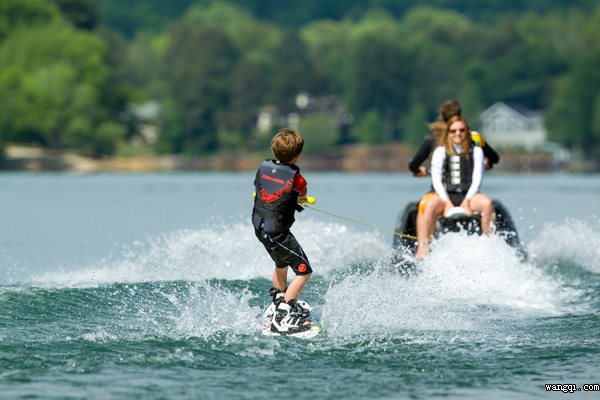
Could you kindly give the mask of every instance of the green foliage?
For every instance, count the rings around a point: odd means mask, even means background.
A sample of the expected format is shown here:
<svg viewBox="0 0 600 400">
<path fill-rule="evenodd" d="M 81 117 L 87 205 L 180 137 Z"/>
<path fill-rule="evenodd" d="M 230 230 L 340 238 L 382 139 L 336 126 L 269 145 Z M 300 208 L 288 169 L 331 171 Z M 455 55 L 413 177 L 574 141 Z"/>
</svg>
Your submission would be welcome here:
<svg viewBox="0 0 600 400">
<path fill-rule="evenodd" d="M 405 39 L 403 45 L 413 66 L 406 79 L 410 81 L 410 87 L 406 89 L 406 93 L 411 92 L 410 103 L 417 103 L 428 108 L 431 113 L 443 99 L 459 97 L 461 89 L 466 83 L 467 60 L 466 51 L 464 43 L 474 34 L 472 25 L 465 17 L 455 12 L 428 7 L 419 7 L 408 11 L 401 25 L 402 35 Z"/>
<path fill-rule="evenodd" d="M 60 19 L 60 14 L 57 8 L 52 4 L 45 0 L 2 0 L 0 3 L 0 40 L 14 30 L 20 28 L 30 28 L 54 22 Z"/>
<path fill-rule="evenodd" d="M 286 114 L 293 111 L 295 107 L 295 99 L 298 94 L 302 92 L 316 93 L 318 90 L 316 83 L 316 74 L 308 57 L 306 49 L 304 44 L 296 34 L 291 33 L 284 36 L 281 43 L 275 50 L 273 54 L 274 58 L 274 70 L 276 73 L 271 78 L 271 102 L 278 105 L 281 111 Z"/>
<path fill-rule="evenodd" d="M 59 8 L 67 20 L 71 22 L 76 27 L 82 29 L 91 30 L 96 27 L 98 20 L 98 12 L 94 3 L 93 0 L 52 0 Z"/>
<path fill-rule="evenodd" d="M 573 148 L 581 149 L 584 154 L 591 158 L 597 158 L 600 153 L 600 115 L 599 110 L 600 96 L 598 95 L 600 86 L 600 48 L 597 44 L 597 37 L 592 37 L 600 32 L 597 28 L 597 24 L 600 20 L 600 6 L 598 6 L 591 17 L 581 29 L 586 33 L 581 39 L 589 45 L 584 52 L 571 61 L 573 65 L 567 72 L 558 79 L 554 89 L 554 95 L 551 100 L 546 114 L 546 121 L 551 139 Z"/>
<path fill-rule="evenodd" d="M 0 108 L 2 111 L 0 114 L 0 135 L 6 140 L 16 139 L 18 137 L 15 132 L 14 125 L 14 119 L 16 115 L 15 100 L 20 95 L 20 89 L 22 86 L 23 74 L 18 68 L 12 67 L 0 68 Z"/>
<path fill-rule="evenodd" d="M 68 63 L 74 71 L 76 79 L 94 85 L 104 84 L 109 72 L 104 61 L 106 49 L 101 39 L 95 35 L 75 30 L 62 22 L 60 23 L 50 24 L 37 28 L 20 29 L 15 31 L 0 44 L 0 67 L 12 66 L 20 69 L 27 73 L 43 69 L 54 63 Z"/>
<path fill-rule="evenodd" d="M 463 15 L 454 11 L 431 7 L 420 6 L 409 10 L 403 18 L 401 28 L 403 37 L 406 39 L 404 44 L 411 53 L 424 51 L 421 46 L 435 45 L 441 47 L 449 47 L 458 52 L 463 52 L 460 45 L 464 43 L 472 33 L 473 28 L 470 20 Z"/>
<path fill-rule="evenodd" d="M 94 0 L 94 1 L 105 24 L 111 29 L 119 32 L 127 37 L 134 37 L 137 32 L 142 31 L 159 32 L 181 16 L 195 0 L 171 0 L 167 1 L 161 0 Z"/>
<path fill-rule="evenodd" d="M 592 131 L 594 135 L 594 140 L 596 143 L 600 142 L 600 94 L 598 95 L 597 95 L 592 108 Z"/>
<path fill-rule="evenodd" d="M 352 128 L 351 133 L 352 137 L 360 142 L 374 144 L 383 143 L 385 136 L 385 131 L 383 119 L 378 111 L 374 109 L 372 109 L 365 114 Z"/>
<path fill-rule="evenodd" d="M 334 145 L 338 143 L 340 135 L 336 120 L 326 113 L 315 113 L 300 118 L 299 126 L 299 130 L 305 140 L 304 151 L 308 154 L 316 154 L 326 152 L 332 149 Z"/>
<path fill-rule="evenodd" d="M 407 108 L 409 100 L 407 94 L 410 90 L 410 76 L 414 67 L 408 54 L 398 39 L 401 35 L 401 28 L 387 13 L 375 10 L 366 15 L 351 31 L 352 49 L 348 59 L 350 65 L 346 85 L 346 98 L 355 115 L 374 110 L 383 118 L 384 128 L 384 140 L 389 141 L 394 139 L 397 133 L 397 122 L 400 110 Z"/>
<path fill-rule="evenodd" d="M 226 2 L 215 2 L 207 6 L 193 6 L 186 13 L 183 18 L 184 23 L 197 29 L 210 29 L 219 30 L 226 34 L 234 44 L 238 50 L 247 50 L 250 54 L 255 53 L 267 54 L 277 47 L 280 42 L 283 33 L 278 29 L 257 19 L 248 12 L 244 8 L 232 5 Z"/>
<path fill-rule="evenodd" d="M 582 24 L 585 28 L 582 36 L 584 43 L 582 43 L 583 51 L 588 52 L 588 51 L 596 53 L 600 52 L 600 41 L 597 39 L 600 38 L 600 4 L 595 9 L 593 13 L 585 25 Z M 578 17 L 576 22 L 581 21 L 582 19 L 579 14 L 575 16 Z"/>
<path fill-rule="evenodd" d="M 517 19 L 507 19 L 504 23 L 509 25 L 500 29 L 507 29 L 511 32 L 508 37 L 510 41 L 506 50 L 493 55 L 485 60 L 485 78 L 480 82 L 482 88 L 487 95 L 485 99 L 489 102 L 500 99 L 526 105 L 533 109 L 537 109 L 544 106 L 548 82 L 553 80 L 566 71 L 566 60 L 560 58 L 554 49 L 552 42 L 540 38 L 553 34 L 553 26 L 545 26 L 541 23 L 540 18 L 531 14 L 527 14 Z M 502 82 L 512 82 L 512 85 L 501 85 Z"/>
<path fill-rule="evenodd" d="M 529 10 L 541 14 L 545 14 L 552 10 L 563 11 L 571 7 L 591 11 L 596 5 L 596 0 L 557 0 L 553 1 L 541 0 L 515 1 L 493 0 L 457 0 L 453 1 L 443 0 L 311 0 L 285 2 L 270 0 L 229 0 L 229 2 L 250 11 L 253 18 L 276 24 L 282 29 L 294 29 L 318 20 L 341 20 L 347 18 L 355 19 L 374 8 L 379 8 L 387 11 L 396 18 L 402 17 L 409 10 L 420 5 L 450 9 L 476 21 L 490 23 L 496 21 L 499 15 L 506 14 L 517 15 Z M 105 23 L 110 27 L 130 37 L 140 30 L 157 32 L 166 27 L 171 21 L 180 17 L 190 5 L 199 4 L 206 6 L 224 2 L 221 0 L 94 0 L 104 17 Z"/>
<path fill-rule="evenodd" d="M 600 53 L 591 54 L 580 60 L 566 76 L 560 80 L 554 97 L 547 112 L 546 123 L 549 129 L 550 138 L 568 146 L 582 149 L 584 153 L 588 156 L 600 151 L 600 143 L 595 124 L 598 99 L 598 89 L 600 85 L 600 71 L 598 67 L 600 63 Z"/>
<path fill-rule="evenodd" d="M 583 122 L 585 116 L 580 112 L 582 111 L 581 104 L 577 104 L 573 101 L 578 91 L 582 89 L 576 87 L 577 83 L 571 76 L 565 76 L 558 81 L 556 85 L 556 94 L 548 109 L 545 122 L 548 127 L 549 139 L 565 145 L 572 148 L 576 146 L 580 141 L 585 129 Z"/>
<path fill-rule="evenodd" d="M 94 34 L 76 30 L 64 22 L 58 19 L 45 25 L 40 25 L 26 29 L 15 28 L 0 44 L 0 84 L 5 90 L 0 91 L 0 103 L 7 105 L 11 112 L 4 119 L 2 124 L 6 129 L 6 138 L 15 141 L 33 141 L 55 149 L 70 147 L 88 150 L 97 154 L 93 144 L 96 129 L 103 124 L 110 114 L 103 104 L 109 73 L 105 60 L 106 49 L 102 40 Z"/>
<path fill-rule="evenodd" d="M 356 23 L 352 27 L 350 31 L 350 40 L 356 42 L 370 38 L 377 38 L 386 41 L 391 41 L 398 42 L 398 38 L 400 33 L 399 26 L 396 20 L 388 13 L 380 9 L 374 9 L 369 11 Z"/>
<path fill-rule="evenodd" d="M 300 31 L 300 35 L 307 47 L 308 56 L 317 73 L 322 76 L 327 77 L 331 90 L 337 93 L 345 93 L 345 86 L 349 76 L 349 68 L 350 64 L 348 60 L 352 50 L 352 43 L 350 39 L 350 32 L 352 28 L 350 21 L 335 22 L 331 21 L 317 21 L 305 27 Z"/>
<path fill-rule="evenodd" d="M 183 23 L 174 29 L 170 44 L 166 54 L 167 78 L 171 95 L 181 115 L 183 129 L 180 133 L 181 141 L 190 153 L 195 153 L 215 150 L 217 146 L 217 134 L 222 113 L 229 107 L 229 82 L 238 57 L 237 51 L 228 36 L 219 30 L 211 29 L 197 30 Z"/>
<path fill-rule="evenodd" d="M 256 129 L 257 114 L 264 109 L 272 110 L 275 126 L 282 126 L 291 113 L 302 113 L 301 128 L 317 151 L 330 148 L 341 142 L 339 124 L 330 117 L 347 108 L 356 118 L 350 129 L 354 139 L 366 143 L 380 143 L 399 139 L 416 146 L 424 132 L 425 123 L 434 119 L 440 102 L 448 98 L 457 98 L 474 127 L 478 113 L 495 101 L 515 102 L 545 112 L 551 139 L 569 146 L 582 148 L 591 156 L 600 148 L 600 78 L 597 67 L 600 63 L 600 8 L 593 0 L 512 2 L 463 0 L 413 0 L 402 2 L 390 0 L 314 0 L 274 5 L 271 0 L 170 0 L 126 0 L 0 0 L 0 127 L 4 141 L 35 142 L 53 148 L 78 148 L 98 156 L 116 151 L 125 138 L 133 137 L 136 120 L 128 112 L 130 104 L 152 100 L 160 103 L 158 151 L 196 154 L 231 148 L 258 150 L 269 143 Z M 294 102 L 298 93 L 343 99 L 336 109 L 317 107 L 299 110 Z"/>
<path fill-rule="evenodd" d="M 150 35 L 141 32 L 134 40 L 124 46 L 119 43 L 113 44 L 113 48 L 121 46 L 113 52 L 120 55 L 120 59 L 114 61 L 113 75 L 116 82 L 125 87 L 139 96 L 139 100 L 162 98 L 168 93 L 166 82 L 162 79 L 156 79 L 164 74 L 165 65 L 164 56 L 156 43 L 155 38 Z"/>
<path fill-rule="evenodd" d="M 235 130 L 227 130 L 224 128 L 220 128 L 217 134 L 217 141 L 220 148 L 226 149 L 237 150 L 241 149 L 244 145 L 244 136 L 242 132 Z"/>
<path fill-rule="evenodd" d="M 401 119 L 400 124 L 404 134 L 402 138 L 404 142 L 408 144 L 412 148 L 417 148 L 423 140 L 427 131 L 427 124 L 428 118 L 426 108 L 419 104 L 415 104 Z"/>
<path fill-rule="evenodd" d="M 104 155 L 110 155 L 115 153 L 119 142 L 124 135 L 124 129 L 123 125 L 109 121 L 107 121 L 100 124 L 97 129 L 96 134 L 91 139 L 91 147 L 92 153 L 96 158 Z"/>
<path fill-rule="evenodd" d="M 176 103 L 172 98 L 168 97 L 161 102 L 162 111 L 160 124 L 161 128 L 161 134 L 156 145 L 156 151 L 159 153 L 179 153 L 183 150 L 184 144 L 184 137 L 180 134 L 183 130 L 179 108 Z"/>
<path fill-rule="evenodd" d="M 71 106 L 86 108 L 89 104 L 89 100 L 86 95 L 86 87 L 78 85 L 75 72 L 70 65 L 57 63 L 50 67 L 38 70 L 25 76 L 19 95 L 15 100 L 16 115 L 14 126 L 17 131 L 27 131 L 39 133 L 43 144 L 56 149 L 60 148 L 63 144 L 63 129 L 67 126 L 81 126 L 81 123 L 74 123 L 73 119 L 80 119 L 79 112 L 71 113 Z M 64 96 L 64 92 L 73 94 L 78 91 L 78 102 L 72 102 L 73 96 Z"/>
<path fill-rule="evenodd" d="M 380 115 L 385 118 L 385 137 L 387 141 L 393 139 L 396 129 L 394 125 L 398 118 L 398 110 L 408 107 L 409 78 L 408 73 L 412 68 L 409 59 L 402 49 L 395 42 L 380 40 L 370 36 L 361 39 L 356 45 L 351 62 L 353 66 L 347 85 L 348 91 L 347 97 L 355 113 L 372 108 L 376 109 Z"/>
<path fill-rule="evenodd" d="M 244 59 L 236 65 L 232 74 L 230 91 L 231 101 L 230 113 L 226 123 L 231 128 L 241 131 L 250 132 L 255 124 L 260 107 L 268 102 L 267 98 L 271 90 L 272 83 L 270 78 L 272 69 L 272 65 L 262 60 L 252 60 Z"/>
</svg>

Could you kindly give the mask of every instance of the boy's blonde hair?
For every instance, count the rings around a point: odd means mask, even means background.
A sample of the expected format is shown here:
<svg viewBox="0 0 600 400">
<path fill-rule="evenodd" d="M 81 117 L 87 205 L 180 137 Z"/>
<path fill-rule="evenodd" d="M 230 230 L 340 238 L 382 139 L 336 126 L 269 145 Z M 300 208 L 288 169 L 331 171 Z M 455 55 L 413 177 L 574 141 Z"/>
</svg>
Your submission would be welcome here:
<svg viewBox="0 0 600 400">
<path fill-rule="evenodd" d="M 304 143 L 303 137 L 297 132 L 289 128 L 282 128 L 275 136 L 272 140 L 271 145 L 272 152 L 277 160 L 284 162 L 289 162 L 302 152 Z"/>
</svg>

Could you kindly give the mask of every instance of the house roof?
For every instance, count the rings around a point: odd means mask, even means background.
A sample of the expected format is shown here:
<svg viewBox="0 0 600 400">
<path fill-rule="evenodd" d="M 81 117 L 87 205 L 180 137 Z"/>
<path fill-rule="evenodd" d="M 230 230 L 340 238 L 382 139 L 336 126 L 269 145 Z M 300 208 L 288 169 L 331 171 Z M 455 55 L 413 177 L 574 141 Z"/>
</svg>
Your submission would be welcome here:
<svg viewBox="0 0 600 400">
<path fill-rule="evenodd" d="M 499 113 L 508 114 L 518 119 L 537 119 L 541 118 L 543 114 L 541 112 L 532 110 L 520 104 L 514 103 L 507 104 L 507 103 L 500 101 L 495 103 L 487 109 L 480 114 L 479 118 L 483 121 L 493 117 Z"/>
</svg>

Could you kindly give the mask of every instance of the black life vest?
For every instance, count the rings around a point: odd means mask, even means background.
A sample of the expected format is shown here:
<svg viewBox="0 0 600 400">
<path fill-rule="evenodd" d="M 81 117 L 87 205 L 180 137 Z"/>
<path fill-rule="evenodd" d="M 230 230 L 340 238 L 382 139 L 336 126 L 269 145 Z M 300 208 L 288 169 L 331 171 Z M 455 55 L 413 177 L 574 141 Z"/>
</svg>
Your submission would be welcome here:
<svg viewBox="0 0 600 400">
<path fill-rule="evenodd" d="M 296 210 L 302 211 L 304 209 L 297 204 L 298 192 L 292 189 L 296 176 L 299 172 L 299 168 L 294 165 L 285 163 L 275 160 L 266 160 L 261 165 L 258 170 L 254 181 L 256 193 L 255 201 L 252 216 L 253 225 L 256 230 L 262 229 L 265 233 L 276 233 L 288 231 L 295 221 L 294 214 Z"/>
<path fill-rule="evenodd" d="M 443 180 L 447 193 L 466 193 L 469 189 L 472 183 L 472 176 L 474 167 L 473 152 L 472 147 L 470 153 L 455 155 L 451 155 L 447 153 L 444 163 L 443 176 L 442 180 Z"/>
</svg>

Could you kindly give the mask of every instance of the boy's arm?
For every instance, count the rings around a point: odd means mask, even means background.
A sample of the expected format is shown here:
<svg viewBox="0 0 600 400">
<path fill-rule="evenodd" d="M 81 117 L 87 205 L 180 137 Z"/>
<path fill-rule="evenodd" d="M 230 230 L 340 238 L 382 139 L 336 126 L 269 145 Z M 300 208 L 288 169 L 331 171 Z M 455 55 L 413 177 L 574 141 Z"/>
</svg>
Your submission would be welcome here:
<svg viewBox="0 0 600 400">
<path fill-rule="evenodd" d="M 307 193 L 307 184 L 306 180 L 302 177 L 302 175 L 298 173 L 295 178 L 293 186 L 293 190 L 297 191 L 299 195 L 299 197 L 305 197 Z"/>
</svg>

